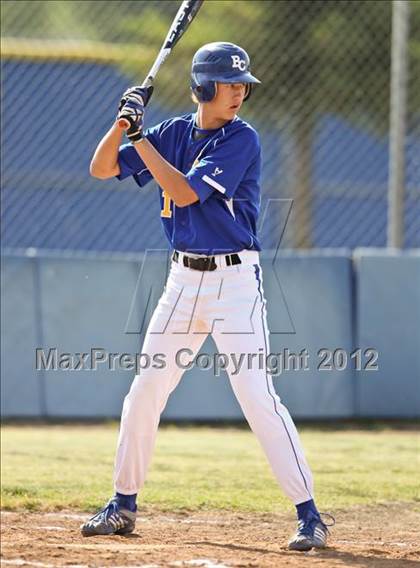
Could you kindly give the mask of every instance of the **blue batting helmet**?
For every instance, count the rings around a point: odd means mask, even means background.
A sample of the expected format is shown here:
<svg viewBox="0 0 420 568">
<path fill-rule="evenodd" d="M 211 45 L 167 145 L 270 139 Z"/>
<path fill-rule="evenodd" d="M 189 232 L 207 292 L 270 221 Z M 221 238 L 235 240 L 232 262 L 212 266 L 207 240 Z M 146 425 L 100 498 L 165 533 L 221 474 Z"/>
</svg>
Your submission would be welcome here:
<svg viewBox="0 0 420 568">
<path fill-rule="evenodd" d="M 192 63 L 191 80 L 191 88 L 196 97 L 199 102 L 208 102 L 212 100 L 216 93 L 216 82 L 225 83 L 246 83 L 248 87 L 244 101 L 250 96 L 252 83 L 261 83 L 257 78 L 252 75 L 250 71 L 250 58 L 244 49 L 232 43 L 224 42 L 213 42 L 205 45 L 198 50 L 194 56 Z"/>
</svg>

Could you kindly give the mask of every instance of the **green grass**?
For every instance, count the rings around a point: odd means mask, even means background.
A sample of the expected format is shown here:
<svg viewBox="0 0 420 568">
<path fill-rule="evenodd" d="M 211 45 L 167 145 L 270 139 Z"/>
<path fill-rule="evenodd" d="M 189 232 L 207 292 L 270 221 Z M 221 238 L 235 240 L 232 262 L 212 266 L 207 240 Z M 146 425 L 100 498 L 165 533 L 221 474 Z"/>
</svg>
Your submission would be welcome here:
<svg viewBox="0 0 420 568">
<path fill-rule="evenodd" d="M 142 494 L 142 502 L 162 510 L 199 509 L 274 512 L 290 507 L 275 481 L 256 438 L 247 429 L 169 426 L 161 428 L 148 480 Z M 33 426 L 7 425 L 2 428 L 2 507 L 6 509 L 23 508 L 33 510 L 67 509 L 92 510 L 101 505 L 112 493 L 113 460 L 118 428 L 116 424 L 99 425 L 57 425 Z M 390 427 L 366 428 L 329 428 L 303 427 L 300 433 L 315 476 L 317 500 L 321 508 L 330 510 L 356 505 L 403 501 L 420 501 L 419 486 L 419 436 L 414 429 L 394 429 Z"/>
</svg>

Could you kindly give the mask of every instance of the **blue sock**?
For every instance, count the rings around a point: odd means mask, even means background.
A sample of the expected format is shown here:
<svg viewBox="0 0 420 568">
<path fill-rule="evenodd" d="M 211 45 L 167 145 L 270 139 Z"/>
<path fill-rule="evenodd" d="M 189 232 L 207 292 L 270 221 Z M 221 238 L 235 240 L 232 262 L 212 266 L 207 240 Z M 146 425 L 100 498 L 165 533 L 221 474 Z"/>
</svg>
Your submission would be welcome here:
<svg viewBox="0 0 420 568">
<path fill-rule="evenodd" d="M 136 504 L 137 494 L 129 495 L 124 495 L 120 493 L 116 492 L 116 496 L 118 501 L 118 503 L 121 507 L 126 509 L 132 512 L 136 512 L 137 508 Z"/>
<path fill-rule="evenodd" d="M 297 505 L 296 504 L 297 514 L 298 520 L 300 520 L 305 517 L 306 517 L 309 512 L 313 512 L 315 514 L 319 515 L 319 513 L 317 509 L 313 499 L 304 502 Z"/>
</svg>

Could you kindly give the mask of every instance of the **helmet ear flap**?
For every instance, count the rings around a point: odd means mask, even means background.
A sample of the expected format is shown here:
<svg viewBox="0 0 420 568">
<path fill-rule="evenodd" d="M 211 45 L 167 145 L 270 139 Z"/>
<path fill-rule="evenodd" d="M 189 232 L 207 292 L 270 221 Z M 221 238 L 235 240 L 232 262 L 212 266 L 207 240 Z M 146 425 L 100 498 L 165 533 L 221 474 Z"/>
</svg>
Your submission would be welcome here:
<svg viewBox="0 0 420 568">
<path fill-rule="evenodd" d="M 201 86 L 203 87 L 202 100 L 204 102 L 209 102 L 213 100 L 216 95 L 217 89 L 217 83 L 214 81 L 207 81 Z"/>
<path fill-rule="evenodd" d="M 211 81 L 206 81 L 201 84 L 197 83 L 196 77 L 193 76 L 191 83 L 191 87 L 192 91 L 199 102 L 210 102 L 214 97 L 216 93 L 216 89 L 217 87 L 215 82 Z"/>
<path fill-rule="evenodd" d="M 194 90 L 194 93 L 199 103 L 200 102 L 202 101 L 202 96 L 203 90 L 201 86 L 199 85 L 197 85 Z"/>
<path fill-rule="evenodd" d="M 193 94 L 196 99 L 196 102 L 200 102 L 201 98 L 201 88 L 194 73 L 192 73 L 191 78 L 191 82 L 190 84 L 191 90 Z"/>
</svg>

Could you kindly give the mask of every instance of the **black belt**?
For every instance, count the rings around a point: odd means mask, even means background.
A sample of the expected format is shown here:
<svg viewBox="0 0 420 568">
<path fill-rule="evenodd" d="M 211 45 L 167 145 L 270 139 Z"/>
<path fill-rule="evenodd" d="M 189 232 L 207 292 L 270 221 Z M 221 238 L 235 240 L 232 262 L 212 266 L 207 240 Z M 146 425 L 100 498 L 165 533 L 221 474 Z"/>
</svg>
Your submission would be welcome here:
<svg viewBox="0 0 420 568">
<path fill-rule="evenodd" d="M 215 261 L 215 256 L 204 257 L 200 257 L 196 258 L 187 256 L 184 253 L 183 258 L 183 263 L 185 267 L 195 270 L 204 271 L 212 271 L 216 269 L 217 265 Z M 237 252 L 229 255 L 225 255 L 226 266 L 232 266 L 236 265 L 241 264 L 241 260 Z M 175 250 L 171 259 L 175 262 L 179 262 L 179 252 Z"/>
</svg>

